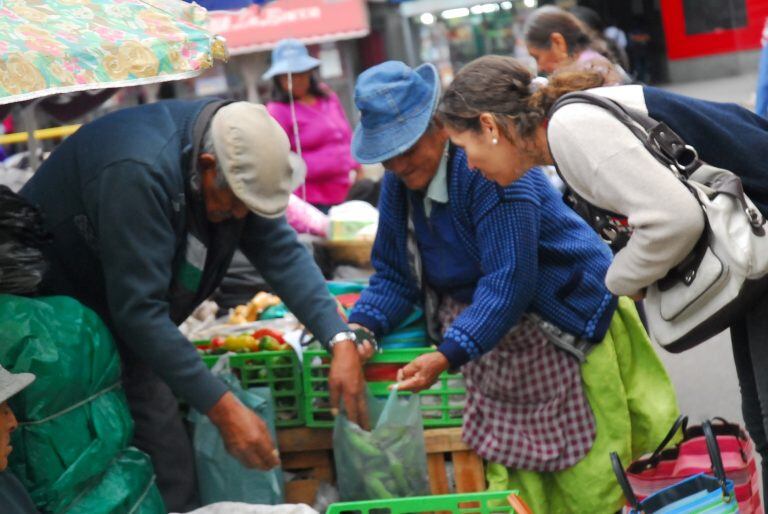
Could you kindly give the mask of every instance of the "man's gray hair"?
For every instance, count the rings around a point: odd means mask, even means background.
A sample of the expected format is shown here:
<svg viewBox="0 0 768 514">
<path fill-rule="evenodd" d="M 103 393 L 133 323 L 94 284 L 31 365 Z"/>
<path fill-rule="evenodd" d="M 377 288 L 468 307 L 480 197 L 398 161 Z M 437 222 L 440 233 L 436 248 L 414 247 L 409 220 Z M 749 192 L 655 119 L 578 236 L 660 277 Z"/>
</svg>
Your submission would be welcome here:
<svg viewBox="0 0 768 514">
<path fill-rule="evenodd" d="M 210 154 L 216 157 L 216 153 L 210 127 L 205 132 L 202 139 L 199 155 L 206 153 Z M 230 189 L 230 187 L 223 172 L 222 172 L 217 158 L 216 160 L 217 164 L 215 185 L 219 190 Z"/>
</svg>

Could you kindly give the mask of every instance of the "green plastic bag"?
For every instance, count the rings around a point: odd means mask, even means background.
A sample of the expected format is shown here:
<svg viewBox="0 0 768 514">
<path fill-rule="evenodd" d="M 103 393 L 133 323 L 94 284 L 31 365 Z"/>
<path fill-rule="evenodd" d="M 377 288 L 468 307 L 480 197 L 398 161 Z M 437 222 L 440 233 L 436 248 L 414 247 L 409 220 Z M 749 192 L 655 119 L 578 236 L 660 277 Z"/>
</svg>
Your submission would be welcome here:
<svg viewBox="0 0 768 514">
<path fill-rule="evenodd" d="M 123 513 L 138 514 L 153 514 L 165 512 L 163 500 L 155 484 L 155 478 L 150 460 L 147 455 L 135 448 L 129 447 L 121 453 L 118 457 L 109 467 L 101 480 L 68 507 L 61 514 Z"/>
<path fill-rule="evenodd" d="M 217 427 L 206 417 L 193 410 L 189 417 L 194 425 L 194 435 L 193 440 L 199 488 L 202 505 L 227 501 L 266 505 L 276 505 L 284 503 L 284 477 L 280 467 L 265 472 L 255 469 L 247 469 L 227 451 Z M 243 404 L 256 412 L 269 427 L 273 441 L 276 441 L 275 416 L 270 388 L 250 388 L 245 391 L 228 367 L 228 356 L 223 356 L 211 371 L 222 379 Z"/>
<path fill-rule="evenodd" d="M 336 418 L 333 436 L 334 454 L 341 501 L 356 501 L 428 495 L 430 491 L 427 468 L 422 416 L 418 396 L 412 395 L 406 399 L 398 396 L 394 388 L 387 400 L 378 399 L 369 394 L 368 403 L 370 420 L 374 427 L 372 431 L 365 431 L 358 425 L 349 421 L 343 412 Z"/>
<path fill-rule="evenodd" d="M 11 437 L 14 449 L 10 456 L 10 468 L 26 487 L 38 508 L 44 512 L 65 512 L 84 498 L 95 494 L 93 488 L 104 482 L 106 472 L 115 475 L 138 472 L 153 474 L 151 464 L 145 459 L 141 465 L 130 468 L 113 468 L 132 438 L 133 424 L 120 383 L 120 361 L 110 333 L 96 314 L 72 298 L 56 297 L 34 299 L 0 294 L 0 364 L 13 372 L 30 372 L 36 375 L 36 381 L 9 401 L 20 425 Z M 118 494 L 102 488 L 104 502 L 101 508 L 91 507 L 89 512 L 94 514 L 128 512 L 112 508 L 109 502 Z M 157 509 L 148 512 L 163 512 L 162 502 Z M 124 475 L 123 480 L 130 481 L 132 477 Z"/>
<path fill-rule="evenodd" d="M 567 514 L 586 512 L 617 512 L 626 501 L 611 468 L 610 451 L 616 451 L 624 462 L 630 462 L 642 454 L 652 452 L 679 415 L 675 392 L 670 380 L 643 327 L 633 302 L 629 298 L 621 297 L 608 332 L 603 341 L 590 352 L 581 370 L 585 393 L 595 417 L 597 434 L 591 449 L 583 459 L 568 469 L 546 473 L 520 469 L 509 469 L 498 463 L 488 463 L 486 470 L 490 491 L 498 491 L 515 488 L 535 513 Z"/>
</svg>

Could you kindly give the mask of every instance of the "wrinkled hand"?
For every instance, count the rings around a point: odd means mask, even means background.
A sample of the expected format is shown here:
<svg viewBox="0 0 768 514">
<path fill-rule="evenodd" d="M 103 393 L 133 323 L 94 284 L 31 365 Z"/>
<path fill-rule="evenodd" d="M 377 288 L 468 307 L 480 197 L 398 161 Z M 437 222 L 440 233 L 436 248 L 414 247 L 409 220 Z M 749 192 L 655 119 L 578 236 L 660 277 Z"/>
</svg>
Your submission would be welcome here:
<svg viewBox="0 0 768 514">
<path fill-rule="evenodd" d="M 432 386 L 438 379 L 440 374 L 449 369 L 450 365 L 446 357 L 441 352 L 431 352 L 426 354 L 421 355 L 399 370 L 397 376 L 397 387 L 399 391 L 406 391 L 419 392 Z"/>
<path fill-rule="evenodd" d="M 374 355 L 375 351 L 375 347 L 372 340 L 365 339 L 361 343 L 357 345 L 357 349 L 362 363 L 366 362 Z M 358 324 L 353 323 L 349 324 L 349 328 L 354 331 L 361 330 L 369 334 L 372 339 L 374 336 L 373 334 L 368 328 Z"/>
<path fill-rule="evenodd" d="M 329 378 L 330 399 L 333 414 L 337 416 L 341 398 L 348 419 L 365 429 L 369 429 L 368 411 L 366 401 L 366 391 L 360 356 L 354 341 L 346 341 L 334 345 Z"/>
<path fill-rule="evenodd" d="M 276 450 L 267 426 L 259 416 L 240 402 L 232 392 L 228 392 L 208 411 L 208 417 L 219 429 L 227 451 L 245 467 L 266 470 L 272 469 L 280 464 L 279 452 Z"/>
</svg>

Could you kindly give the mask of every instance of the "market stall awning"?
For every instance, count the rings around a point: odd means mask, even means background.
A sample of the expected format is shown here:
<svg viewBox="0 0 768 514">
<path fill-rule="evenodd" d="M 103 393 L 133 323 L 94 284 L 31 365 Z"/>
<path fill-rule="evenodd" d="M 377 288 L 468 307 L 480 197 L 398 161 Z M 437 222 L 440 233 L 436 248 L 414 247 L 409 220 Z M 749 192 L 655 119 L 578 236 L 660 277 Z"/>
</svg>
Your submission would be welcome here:
<svg viewBox="0 0 768 514">
<path fill-rule="evenodd" d="M 205 28 L 207 13 L 202 7 L 179 0 L 1 0 L 0 5 L 0 105 L 28 100 L 52 94 L 138 85 L 191 77 L 210 67 L 214 58 L 226 59 L 226 48 L 222 41 Z"/>
<path fill-rule="evenodd" d="M 241 54 L 271 49 L 280 40 L 287 37 L 296 38 L 308 44 L 362 37 L 370 32 L 367 10 L 364 0 L 280 0 L 261 7 L 255 5 L 236 11 L 221 11 L 211 12 L 209 28 L 213 32 L 221 35 L 226 39 L 230 54 Z"/>
<path fill-rule="evenodd" d="M 197 0 L 196 3 L 203 7 L 209 11 L 226 10 L 233 10 L 246 8 L 252 5 L 260 5 L 262 6 L 274 0 Z M 186 0 L 191 1 L 193 0 Z"/>
</svg>

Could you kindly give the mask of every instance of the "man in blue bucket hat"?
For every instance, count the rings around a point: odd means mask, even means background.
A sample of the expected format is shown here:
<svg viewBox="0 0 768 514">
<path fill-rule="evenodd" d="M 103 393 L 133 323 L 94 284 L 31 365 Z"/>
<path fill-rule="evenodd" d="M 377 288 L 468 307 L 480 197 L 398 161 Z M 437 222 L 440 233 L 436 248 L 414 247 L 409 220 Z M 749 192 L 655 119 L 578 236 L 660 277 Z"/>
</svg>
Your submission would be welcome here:
<svg viewBox="0 0 768 514">
<path fill-rule="evenodd" d="M 410 168 L 402 170 L 396 165 L 404 160 L 389 161 L 412 149 L 424 135 L 430 136 L 424 142 L 438 143 L 439 149 L 431 148 L 439 156 L 447 143 L 447 135 L 439 129 L 439 123 L 433 119 L 440 92 L 439 78 L 436 68 L 430 64 L 424 64 L 413 70 L 401 62 L 389 61 L 364 71 L 359 77 L 355 91 L 355 102 L 361 113 L 361 121 L 354 131 L 352 150 L 354 157 L 362 163 L 383 163 L 387 169 L 404 179 L 407 174 L 400 171 L 414 171 Z M 434 163 L 434 169 L 423 169 L 423 182 L 437 171 L 438 160 Z M 386 164 L 396 164 L 391 168 Z M 432 122 L 432 130 L 428 131 Z"/>
<path fill-rule="evenodd" d="M 354 132 L 351 149 L 354 159 L 363 164 L 381 163 L 388 171 L 383 179 L 379 206 L 380 220 L 377 238 L 372 251 L 372 260 L 376 273 L 350 315 L 350 327 L 366 329 L 380 336 L 397 326 L 422 298 L 416 285 L 421 281 L 421 259 L 397 259 L 395 253 L 404 258 L 408 229 L 407 219 L 411 213 L 406 199 L 412 196 L 420 198 L 420 214 L 430 216 L 433 206 L 449 206 L 447 171 L 449 161 L 458 162 L 468 171 L 465 159 L 450 159 L 448 138 L 439 120 L 434 117 L 440 94 L 439 76 L 434 65 L 425 64 L 413 69 L 399 61 L 388 61 L 364 71 L 357 80 L 354 100 L 361 113 L 360 122 Z M 431 340 L 438 340 L 436 324 L 430 317 L 436 310 L 434 296 L 426 287 L 425 308 Z M 417 255 L 408 241 L 408 254 Z"/>
<path fill-rule="evenodd" d="M 375 273 L 349 317 L 350 323 L 366 328 L 379 337 L 398 325 L 416 303 L 423 303 L 431 340 L 439 345 L 436 352 L 424 354 L 399 371 L 399 390 L 420 390 L 432 386 L 444 370 L 459 368 L 509 341 L 514 328 L 542 287 L 560 288 L 570 271 L 563 271 L 558 251 L 567 252 L 560 233 L 543 223 L 551 218 L 561 220 L 561 227 L 577 219 L 564 206 L 541 170 L 532 169 L 523 180 L 503 189 L 471 169 L 464 150 L 450 143 L 448 134 L 436 112 L 440 94 L 439 76 L 435 67 L 428 63 L 413 69 L 400 62 L 389 61 L 364 71 L 356 83 L 355 102 L 362 115 L 352 141 L 353 156 L 361 163 L 381 162 L 387 171 L 382 181 L 379 226 L 371 255 Z M 552 301 L 557 319 L 563 318 L 574 327 L 586 326 L 588 320 L 564 303 Z M 586 226 L 577 226 L 572 231 L 585 231 L 585 242 L 576 244 L 569 255 L 582 256 L 585 263 L 592 263 L 593 245 Z M 602 293 L 582 284 L 573 286 L 586 298 L 602 300 Z M 538 281 L 539 269 L 549 270 L 550 265 L 557 269 L 557 280 Z M 535 250 L 543 244 L 546 250 Z"/>
</svg>

